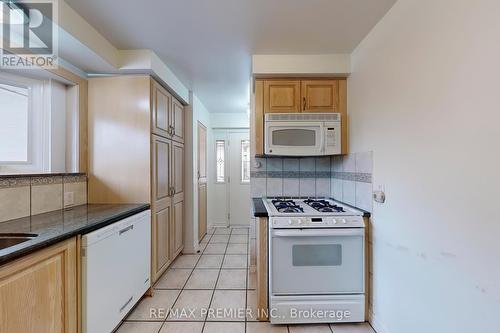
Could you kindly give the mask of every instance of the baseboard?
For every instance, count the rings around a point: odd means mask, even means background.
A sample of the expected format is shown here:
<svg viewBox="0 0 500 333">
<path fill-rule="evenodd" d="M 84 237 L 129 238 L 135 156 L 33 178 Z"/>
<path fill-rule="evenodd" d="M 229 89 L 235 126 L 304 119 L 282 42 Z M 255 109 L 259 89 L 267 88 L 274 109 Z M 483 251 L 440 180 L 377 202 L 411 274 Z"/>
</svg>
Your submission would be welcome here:
<svg viewBox="0 0 500 333">
<path fill-rule="evenodd" d="M 211 223 L 207 224 L 207 228 L 208 228 L 223 227 L 227 228 L 228 226 L 229 225 L 225 222 L 213 222 L 215 223 Z"/>
<path fill-rule="evenodd" d="M 389 330 L 375 314 L 371 310 L 369 311 L 368 320 L 369 322 L 372 327 L 376 332 L 377 333 L 391 333 Z"/>
</svg>

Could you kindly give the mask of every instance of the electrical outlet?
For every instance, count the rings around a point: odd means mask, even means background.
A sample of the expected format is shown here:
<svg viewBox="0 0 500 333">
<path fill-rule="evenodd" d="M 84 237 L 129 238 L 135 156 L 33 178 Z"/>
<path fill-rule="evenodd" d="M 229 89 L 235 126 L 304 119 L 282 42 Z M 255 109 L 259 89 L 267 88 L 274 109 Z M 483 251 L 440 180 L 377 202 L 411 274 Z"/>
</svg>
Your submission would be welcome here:
<svg viewBox="0 0 500 333">
<path fill-rule="evenodd" d="M 74 204 L 74 192 L 65 192 L 64 195 L 64 206 L 70 206 Z"/>
<path fill-rule="evenodd" d="M 380 203 L 384 203 L 386 199 L 385 190 L 385 185 L 381 184 L 380 183 L 377 187 L 377 191 L 376 189 L 373 193 L 373 197 L 374 201 Z"/>
</svg>

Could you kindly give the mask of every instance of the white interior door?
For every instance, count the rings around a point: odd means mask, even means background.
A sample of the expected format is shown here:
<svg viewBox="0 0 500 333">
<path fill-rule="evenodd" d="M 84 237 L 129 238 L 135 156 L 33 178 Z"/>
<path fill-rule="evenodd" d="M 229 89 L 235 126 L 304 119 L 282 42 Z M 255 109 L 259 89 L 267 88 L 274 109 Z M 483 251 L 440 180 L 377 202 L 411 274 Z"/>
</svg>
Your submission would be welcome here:
<svg viewBox="0 0 500 333">
<path fill-rule="evenodd" d="M 229 206 L 229 224 L 232 226 L 241 225 L 248 226 L 251 218 L 250 178 L 250 151 L 249 130 L 228 131 L 229 145 Z"/>
</svg>

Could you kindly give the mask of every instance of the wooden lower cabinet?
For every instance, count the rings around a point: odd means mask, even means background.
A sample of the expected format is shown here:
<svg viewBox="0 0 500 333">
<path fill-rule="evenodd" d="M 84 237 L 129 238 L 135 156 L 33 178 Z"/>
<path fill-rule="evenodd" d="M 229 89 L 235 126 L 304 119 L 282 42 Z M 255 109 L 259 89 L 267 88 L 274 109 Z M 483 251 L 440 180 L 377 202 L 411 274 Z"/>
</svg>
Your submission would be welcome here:
<svg viewBox="0 0 500 333">
<path fill-rule="evenodd" d="M 153 221 L 152 236 L 153 234 L 152 243 L 152 273 L 153 281 L 156 281 L 167 268 L 172 261 L 170 245 L 171 243 L 170 238 L 172 219 L 171 215 L 172 215 L 171 207 L 170 205 L 160 210 L 154 212 L 152 217 Z"/>
<path fill-rule="evenodd" d="M 182 251 L 184 243 L 183 242 L 183 232 L 184 210 L 184 202 L 183 200 L 173 204 L 173 221 L 172 225 L 173 229 L 171 233 L 172 233 L 173 257 L 176 257 Z"/>
<path fill-rule="evenodd" d="M 41 250 L 0 267 L 0 332 L 31 332 L 35 333 L 44 332 L 77 332 L 77 256 L 76 237 Z"/>
<path fill-rule="evenodd" d="M 184 145 L 180 143 L 152 134 L 152 214 L 153 218 L 152 237 L 152 281 L 155 283 L 183 248 L 184 201 Z"/>
<path fill-rule="evenodd" d="M 268 279 L 269 275 L 268 268 L 268 255 L 269 251 L 268 246 L 268 218 L 256 218 L 256 254 L 257 284 L 256 288 L 257 294 L 257 308 L 258 312 L 257 319 L 260 321 L 268 321 Z"/>
</svg>

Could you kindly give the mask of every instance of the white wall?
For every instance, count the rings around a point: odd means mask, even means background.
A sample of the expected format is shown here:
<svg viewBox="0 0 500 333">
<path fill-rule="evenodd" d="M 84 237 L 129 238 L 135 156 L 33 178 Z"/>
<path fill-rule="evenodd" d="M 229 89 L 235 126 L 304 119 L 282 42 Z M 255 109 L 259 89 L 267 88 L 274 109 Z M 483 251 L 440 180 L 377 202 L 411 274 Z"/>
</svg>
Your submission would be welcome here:
<svg viewBox="0 0 500 333">
<path fill-rule="evenodd" d="M 210 120 L 212 128 L 249 128 L 249 115 L 246 113 L 210 113 Z"/>
<path fill-rule="evenodd" d="M 500 157 L 498 146 L 500 141 L 498 83 L 500 75 L 500 2 L 496 0 L 399 0 L 390 11 L 352 54 L 352 73 L 349 82 L 350 143 L 352 151 L 373 151 L 374 165 L 374 187 L 384 183 L 387 197 L 386 204 L 375 204 L 373 216 L 374 265 L 374 323 L 379 333 L 422 333 L 499 332 L 498 315 L 500 311 L 500 267 L 497 262 L 500 252 L 498 213 L 500 194 Z"/>
<path fill-rule="evenodd" d="M 350 54 L 321 54 L 317 55 L 252 55 L 252 73 L 255 75 L 265 75 L 280 74 L 289 75 L 294 74 L 301 75 L 305 74 L 336 75 L 346 75 L 350 73 Z"/>
<path fill-rule="evenodd" d="M 185 246 L 183 252 L 186 253 L 195 253 L 198 249 L 198 190 L 197 186 L 198 180 L 197 176 L 198 172 L 197 165 L 198 138 L 197 131 L 198 122 L 202 123 L 207 129 L 207 140 L 211 140 L 210 125 L 210 119 L 209 112 L 196 95 L 190 92 L 189 97 L 190 103 L 185 109 L 186 132 L 185 147 L 185 170 L 186 174 L 185 205 L 185 225 L 184 242 Z"/>
<path fill-rule="evenodd" d="M 67 129 L 66 116 L 67 111 L 66 106 L 67 99 L 66 96 L 66 86 L 54 80 L 50 80 L 50 85 L 48 86 L 50 90 L 50 148 L 49 152 L 50 156 L 50 172 L 66 172 L 66 145 L 67 147 L 66 136 Z"/>
</svg>

